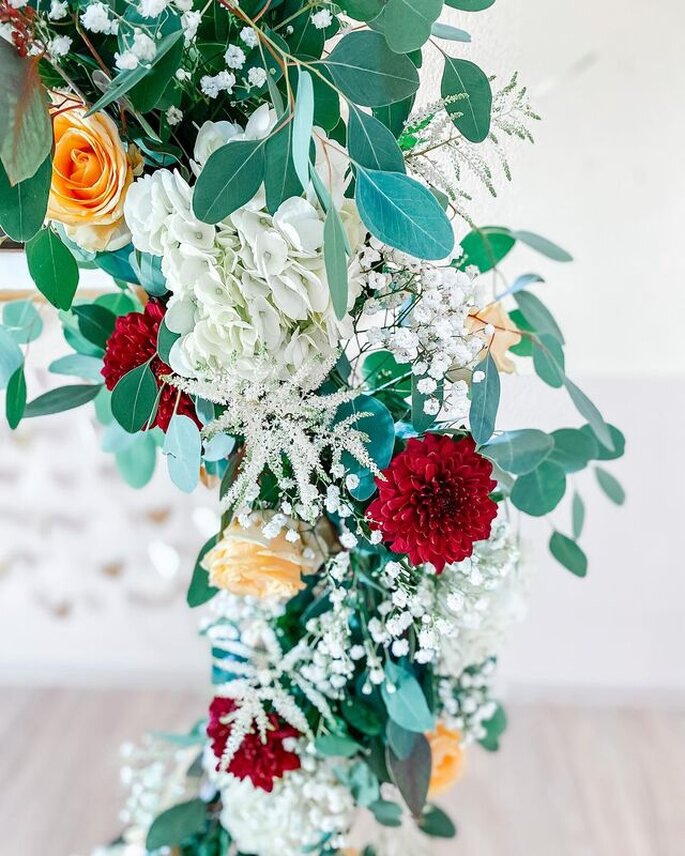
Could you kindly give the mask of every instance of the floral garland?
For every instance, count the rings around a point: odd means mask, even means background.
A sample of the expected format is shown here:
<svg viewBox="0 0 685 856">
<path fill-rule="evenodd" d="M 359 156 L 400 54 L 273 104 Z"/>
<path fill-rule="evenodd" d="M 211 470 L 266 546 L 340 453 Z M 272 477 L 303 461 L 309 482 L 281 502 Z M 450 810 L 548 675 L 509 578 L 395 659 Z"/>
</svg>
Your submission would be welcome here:
<svg viewBox="0 0 685 856">
<path fill-rule="evenodd" d="M 209 605 L 202 629 L 212 649 L 214 696 L 205 721 L 186 736 L 150 739 L 142 749 L 128 748 L 124 777 L 130 788 L 123 838 L 102 852 L 208 854 L 349 854 L 360 811 L 376 819 L 379 833 L 363 854 L 422 853 L 430 836 L 452 837 L 455 825 L 432 801 L 459 777 L 469 745 L 496 750 L 507 719 L 492 693 L 497 654 L 507 628 L 521 613 L 527 587 L 513 513 L 545 516 L 559 507 L 574 474 L 592 465 L 603 492 L 620 505 L 622 487 L 601 464 L 623 455 L 624 439 L 565 373 L 564 336 L 540 297 L 542 278 L 529 272 L 509 281 L 499 265 L 520 242 L 561 263 L 568 253 L 538 234 L 501 227 L 476 228 L 469 210 L 479 187 L 494 195 L 499 174 L 510 179 L 504 139 L 530 140 L 535 115 L 516 76 L 502 87 L 458 53 L 469 32 L 441 21 L 444 5 L 468 15 L 493 6 L 492 0 L 0 0 L 0 228 L 21 243 L 39 295 L 5 304 L 0 329 L 0 379 L 9 425 L 92 402 L 123 477 L 137 488 L 150 478 L 160 453 L 177 488 L 218 487 L 221 529 L 201 550 L 187 595 L 190 607 Z M 581 428 L 498 430 L 501 376 L 527 363 L 549 387 L 565 389 L 581 416 Z M 70 351 L 48 367 L 52 373 L 78 379 L 28 399 L 25 369 L 30 344 L 41 333 L 40 301 L 56 307 Z M 574 489 L 569 527 L 552 525 L 550 552 L 568 571 L 584 577 L 588 561 L 580 545 L 585 503 Z M 417 103 L 422 60 L 431 52 L 444 64 L 439 99 Z M 89 301 L 78 292 L 79 270 L 96 267 L 113 277 L 115 288 Z"/>
</svg>

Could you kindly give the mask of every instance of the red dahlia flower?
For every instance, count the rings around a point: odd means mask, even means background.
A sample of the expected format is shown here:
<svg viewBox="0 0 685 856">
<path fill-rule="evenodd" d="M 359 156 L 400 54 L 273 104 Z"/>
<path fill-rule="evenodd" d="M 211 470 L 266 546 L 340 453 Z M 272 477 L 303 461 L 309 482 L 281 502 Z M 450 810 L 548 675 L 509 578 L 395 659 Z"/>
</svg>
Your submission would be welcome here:
<svg viewBox="0 0 685 856">
<path fill-rule="evenodd" d="M 157 426 L 166 432 L 174 411 L 179 414 L 188 416 L 197 422 L 194 405 L 190 397 L 185 393 L 181 393 L 180 399 L 178 390 L 162 382 L 161 377 L 172 373 L 171 369 L 156 356 L 158 331 L 164 316 L 164 308 L 160 302 L 150 299 L 146 305 L 143 313 L 133 312 L 117 318 L 114 330 L 107 342 L 102 373 L 107 388 L 112 391 L 123 375 L 151 359 L 151 368 L 157 380 L 158 386 L 162 388 L 156 417 L 152 427 Z"/>
<path fill-rule="evenodd" d="M 497 504 L 488 496 L 497 484 L 491 477 L 493 465 L 475 451 L 475 443 L 470 437 L 456 440 L 448 435 L 426 434 L 423 439 L 410 439 L 404 451 L 397 455 L 383 474 L 387 480 L 376 479 L 379 494 L 367 511 L 367 516 L 394 552 L 408 555 L 414 565 L 431 562 L 440 573 L 447 563 L 458 562 L 472 555 L 474 542 L 489 538 L 491 524 L 497 513 Z"/>
<path fill-rule="evenodd" d="M 227 767 L 228 772 L 240 779 L 250 778 L 254 786 L 269 792 L 273 790 L 274 779 L 282 777 L 285 771 L 300 769 L 301 763 L 299 756 L 295 753 L 285 749 L 283 743 L 286 738 L 297 738 L 301 736 L 297 730 L 290 726 L 277 714 L 273 713 L 268 716 L 269 728 L 264 743 L 256 731 L 247 734 Z M 232 699 L 221 697 L 215 697 L 210 705 L 207 732 L 213 752 L 218 759 L 216 769 L 220 771 L 222 757 L 232 730 L 230 716 L 238 707 Z"/>
</svg>

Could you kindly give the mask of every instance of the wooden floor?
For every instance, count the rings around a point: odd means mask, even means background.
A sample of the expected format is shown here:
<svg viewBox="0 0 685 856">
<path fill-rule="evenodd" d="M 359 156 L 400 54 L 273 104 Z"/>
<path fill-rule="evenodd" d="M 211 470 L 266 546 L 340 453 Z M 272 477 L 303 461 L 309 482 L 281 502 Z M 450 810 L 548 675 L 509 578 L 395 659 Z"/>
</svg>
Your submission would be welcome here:
<svg viewBox="0 0 685 856">
<path fill-rule="evenodd" d="M 435 848 L 436 855 L 473 856 L 682 856 L 685 852 L 685 712 L 542 706 L 510 707 L 510 727 L 502 751 L 493 757 L 478 749 L 471 752 L 468 773 L 447 802 L 461 829 L 457 840 Z M 120 801 L 117 748 L 125 740 L 137 738 L 145 729 L 184 729 L 202 714 L 203 698 L 194 695 L 150 692 L 1 689 L 0 704 L 0 855 L 10 856 L 88 856 L 91 848 L 115 834 Z"/>
</svg>

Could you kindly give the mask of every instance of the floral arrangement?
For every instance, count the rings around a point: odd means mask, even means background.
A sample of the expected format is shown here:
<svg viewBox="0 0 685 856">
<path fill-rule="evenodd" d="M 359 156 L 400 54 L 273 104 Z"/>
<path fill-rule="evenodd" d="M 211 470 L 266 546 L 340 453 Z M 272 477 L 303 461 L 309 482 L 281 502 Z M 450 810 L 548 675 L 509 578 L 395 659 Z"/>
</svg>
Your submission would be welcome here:
<svg viewBox="0 0 685 856">
<path fill-rule="evenodd" d="M 188 735 L 130 748 L 124 773 L 131 787 L 123 839 L 106 852 L 206 854 L 348 854 L 360 813 L 378 824 L 364 854 L 422 852 L 431 836 L 452 837 L 455 825 L 433 801 L 458 778 L 471 745 L 496 750 L 507 720 L 493 693 L 496 657 L 507 627 L 520 614 L 527 584 L 518 542 L 517 513 L 541 517 L 557 509 L 574 474 L 592 465 L 603 492 L 620 505 L 624 492 L 604 464 L 623 455 L 624 439 L 565 373 L 564 336 L 540 297 L 543 279 L 534 273 L 508 279 L 499 265 L 520 242 L 561 263 L 571 258 L 552 242 L 528 231 L 475 225 L 470 210 L 474 195 L 510 178 L 503 141 L 532 139 L 529 127 L 537 119 L 516 76 L 501 86 L 459 53 L 469 33 L 441 20 L 444 5 L 468 15 L 494 5 L 491 0 L 0 0 L 0 227 L 24 244 L 37 296 L 4 305 L 0 330 L 0 377 L 9 425 L 94 402 L 106 450 L 134 488 L 148 482 L 161 455 L 178 489 L 217 489 L 222 528 L 201 550 L 187 595 L 191 608 L 207 604 L 202 630 L 211 645 L 214 695 L 205 720 Z M 565 390 L 580 414 L 581 427 L 497 429 L 502 375 L 530 366 L 544 384 Z M 58 309 L 67 351 L 48 371 L 72 379 L 29 400 L 24 367 L 46 303 Z M 574 490 L 569 525 L 553 523 L 549 547 L 555 560 L 581 578 L 588 569 L 580 539 L 585 503 Z M 442 64 L 441 91 L 417 101 L 422 62 L 432 52 Z M 78 290 L 80 269 L 99 268 L 114 279 L 112 289 L 87 300 Z"/>
</svg>

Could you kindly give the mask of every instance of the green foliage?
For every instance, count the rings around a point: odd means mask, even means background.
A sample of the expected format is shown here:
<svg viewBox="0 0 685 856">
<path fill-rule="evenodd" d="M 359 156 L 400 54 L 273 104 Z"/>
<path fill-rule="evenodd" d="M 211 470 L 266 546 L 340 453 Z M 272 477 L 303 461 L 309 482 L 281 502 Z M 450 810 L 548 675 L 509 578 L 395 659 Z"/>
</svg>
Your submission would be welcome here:
<svg viewBox="0 0 685 856">
<path fill-rule="evenodd" d="M 27 344 L 37 339 L 43 330 L 43 323 L 32 300 L 21 300 L 8 302 L 3 306 L 2 322 L 6 331 L 17 344 Z"/>
<path fill-rule="evenodd" d="M 104 351 L 107 341 L 113 332 L 116 321 L 116 315 L 110 310 L 103 306 L 96 304 L 82 304 L 73 308 L 73 312 L 77 316 L 79 330 L 82 336 L 89 342 Z"/>
<path fill-rule="evenodd" d="M 155 470 L 157 455 L 157 443 L 152 431 L 148 431 L 134 435 L 128 434 L 129 443 L 115 452 L 115 463 L 120 474 L 126 483 L 134 489 L 140 489 L 150 482 Z"/>
<path fill-rule="evenodd" d="M 425 411 L 425 404 L 429 397 L 432 397 L 421 392 L 418 387 L 420 378 L 413 374 L 411 376 L 411 421 L 414 428 L 419 434 L 428 430 L 435 424 L 436 416 Z M 441 404 L 444 397 L 444 381 L 440 381 L 435 392 L 432 396 L 437 399 Z"/>
<path fill-rule="evenodd" d="M 370 456 L 381 470 L 388 466 L 392 457 L 395 437 L 393 419 L 387 408 L 379 400 L 361 394 L 354 399 L 341 405 L 336 415 L 336 421 L 340 421 L 356 413 L 368 414 L 358 419 L 354 427 L 368 435 L 369 441 L 365 445 Z M 361 466 L 348 452 L 342 455 L 342 463 L 350 473 L 358 475 L 360 482 L 359 486 L 350 491 L 355 498 L 361 501 L 369 499 L 376 490 L 374 477 L 370 470 Z"/>
<path fill-rule="evenodd" d="M 480 453 L 494 462 L 502 470 L 519 476 L 531 472 L 551 454 L 555 446 L 554 437 L 536 429 L 525 429 L 516 431 L 505 432 L 495 437 L 491 438 L 487 445 L 480 449 Z"/>
<path fill-rule="evenodd" d="M 217 544 L 220 537 L 220 533 L 211 538 L 205 543 L 200 551 L 195 564 L 191 581 L 187 594 L 187 603 L 192 609 L 209 601 L 219 590 L 209 584 L 209 576 L 207 570 L 201 566 L 202 561 L 207 553 Z"/>
<path fill-rule="evenodd" d="M 613 439 L 612 434 L 609 428 L 598 409 L 585 393 L 581 390 L 569 379 L 565 377 L 564 384 L 577 410 L 588 422 L 595 436 L 604 447 L 611 452 L 614 451 Z"/>
<path fill-rule="evenodd" d="M 159 357 L 165 364 L 169 364 L 170 352 L 173 345 L 180 337 L 180 334 L 170 331 L 164 319 L 160 324 L 158 331 L 157 346 L 157 353 Z"/>
<path fill-rule="evenodd" d="M 522 290 L 516 293 L 514 297 L 522 314 L 534 330 L 541 336 L 550 336 L 562 345 L 564 344 L 564 337 L 557 323 L 550 312 L 540 300 L 529 291 Z"/>
<path fill-rule="evenodd" d="M 424 834 L 433 837 L 448 839 L 454 838 L 457 833 L 456 826 L 446 813 L 440 807 L 433 805 L 425 806 L 423 813 L 418 822 L 418 826 Z"/>
<path fill-rule="evenodd" d="M 479 740 L 480 745 L 488 751 L 494 752 L 499 750 L 500 746 L 500 740 L 507 727 L 507 719 L 505 709 L 500 705 L 498 705 L 493 715 L 490 719 L 483 723 L 486 733 L 484 737 Z"/>
<path fill-rule="evenodd" d="M 520 230 L 512 232 L 513 237 L 543 255 L 550 259 L 558 262 L 565 263 L 573 261 L 572 255 L 548 239 L 529 231 Z"/>
<path fill-rule="evenodd" d="M 403 808 L 399 804 L 388 800 L 380 799 L 370 804 L 367 808 L 372 812 L 377 823 L 387 827 L 400 827 L 402 823 Z"/>
<path fill-rule="evenodd" d="M 0 326 L 0 389 L 4 389 L 17 368 L 23 364 L 24 357 L 22 352 L 14 339 L 4 327 Z"/>
<path fill-rule="evenodd" d="M 619 429 L 609 423 L 607 426 L 612 444 L 611 449 L 599 443 L 596 459 L 602 461 L 608 461 L 617 459 L 621 457 L 625 454 L 625 437 Z M 588 434 L 594 437 L 595 433 L 590 425 L 584 425 L 580 430 L 584 433 Z"/>
<path fill-rule="evenodd" d="M 442 0 L 388 0 L 383 10 L 379 23 L 388 44 L 391 49 L 397 53 L 408 53 L 422 47 L 430 36 L 432 27 L 442 11 L 443 4 Z"/>
<path fill-rule="evenodd" d="M 469 416 L 472 436 L 478 445 L 483 445 L 491 438 L 494 430 L 500 400 L 501 386 L 498 370 L 490 353 L 488 353 L 485 359 L 476 367 L 475 372 L 483 372 L 484 378 L 478 382 L 473 382 L 471 389 L 471 404 Z"/>
<path fill-rule="evenodd" d="M 13 431 L 18 426 L 24 414 L 27 401 L 27 393 L 26 382 L 23 365 L 20 365 L 14 372 L 10 378 L 7 387 L 5 403 L 5 410 L 7 421 L 9 426 Z"/>
<path fill-rule="evenodd" d="M 186 493 L 191 493 L 198 484 L 200 472 L 202 445 L 199 429 L 193 419 L 185 415 L 175 414 L 170 421 L 165 438 L 163 452 L 166 456 L 168 469 L 171 480 L 179 489 Z"/>
<path fill-rule="evenodd" d="M 603 468 L 595 467 L 595 474 L 598 484 L 606 496 L 615 504 L 619 506 L 624 504 L 626 497 L 623 487 L 615 477 Z"/>
<path fill-rule="evenodd" d="M 51 228 L 44 228 L 26 243 L 26 256 L 30 275 L 38 289 L 50 303 L 59 309 L 66 310 L 70 309 L 78 285 L 79 275 L 76 261 L 69 250 Z"/>
<path fill-rule="evenodd" d="M 359 167 L 357 171 L 356 192 L 355 196 L 361 219 L 372 234 L 384 243 L 416 257 L 429 260 L 443 259 L 452 252 L 454 245 L 454 234 L 449 220 L 430 190 L 405 174 L 369 170 Z"/>
<path fill-rule="evenodd" d="M 492 104 L 492 90 L 487 76 L 480 68 L 470 61 L 446 56 L 441 86 L 442 99 L 449 99 L 455 96 L 466 96 L 447 102 L 446 109 L 458 131 L 470 142 L 477 143 L 483 142 L 487 138 L 490 131 Z"/>
<path fill-rule="evenodd" d="M 588 562 L 585 554 L 575 541 L 556 531 L 552 535 L 549 544 L 550 551 L 556 560 L 575 575 L 579 577 L 586 577 Z"/>
<path fill-rule="evenodd" d="M 264 176 L 267 208 L 272 215 L 286 199 L 301 194 L 302 188 L 293 160 L 293 121 L 283 122 L 283 127 L 270 137 L 266 143 L 265 158 L 265 172 Z"/>
<path fill-rule="evenodd" d="M 511 491 L 511 500 L 515 507 L 527 514 L 538 517 L 543 516 L 552 511 L 559 503 L 564 495 L 566 487 L 566 477 L 562 468 L 546 459 L 532 472 L 518 477 Z"/>
<path fill-rule="evenodd" d="M 445 4 L 450 7 L 463 11 L 476 12 L 487 9 L 494 4 L 495 0 L 445 0 Z"/>
<path fill-rule="evenodd" d="M 340 757 L 349 758 L 363 751 L 363 747 L 353 739 L 347 735 L 341 734 L 329 734 L 318 737 L 315 742 L 316 749 L 321 754 L 325 756 Z"/>
<path fill-rule="evenodd" d="M 420 85 L 416 68 L 407 56 L 391 52 L 382 34 L 367 30 L 349 33 L 342 38 L 322 65 L 330 75 L 332 80 L 346 98 L 360 106 L 379 107 L 400 101 L 414 94 Z"/>
<path fill-rule="evenodd" d="M 148 832 L 145 845 L 148 851 L 154 851 L 164 847 L 171 847 L 179 845 L 186 839 L 198 831 L 204 826 L 207 816 L 207 806 L 201 799 L 194 799 L 174 806 L 155 818 Z"/>
<path fill-rule="evenodd" d="M 368 169 L 395 172 L 406 172 L 405 165 L 402 153 L 393 134 L 388 130 L 382 122 L 351 104 L 350 109 L 348 128 L 348 148 L 350 156 L 357 164 Z"/>
<path fill-rule="evenodd" d="M 0 162 L 11 185 L 16 185 L 32 177 L 48 157 L 52 144 L 52 125 L 48 112 L 47 98 L 38 73 L 38 57 L 20 57 L 14 45 L 4 39 L 0 39 L 0 78 L 2 82 L 0 89 Z"/>
<path fill-rule="evenodd" d="M 392 780 L 400 792 L 407 806 L 416 818 L 421 816 L 425 805 L 431 776 L 432 760 L 430 745 L 424 734 L 419 734 L 411 753 L 406 759 L 398 759 L 389 747 L 386 748 L 386 764 Z"/>
<path fill-rule="evenodd" d="M 146 362 L 125 374 L 117 383 L 112 393 L 111 405 L 114 418 L 128 433 L 136 433 L 152 422 L 157 408 L 159 390 L 149 362 Z"/>
<path fill-rule="evenodd" d="M 483 274 L 497 266 L 513 248 L 516 242 L 508 229 L 501 227 L 484 227 L 468 233 L 460 243 L 463 253 L 459 265 L 462 270 L 471 265 L 476 266 Z"/>
<path fill-rule="evenodd" d="M 11 184 L 4 167 L 0 164 L 0 227 L 12 239 L 19 242 L 26 242 L 39 231 L 43 224 L 46 215 L 52 172 L 52 160 L 49 155 L 38 168 L 34 175 L 15 185 Z"/>
<path fill-rule="evenodd" d="M 196 216 L 204 222 L 214 224 L 224 219 L 255 196 L 263 180 L 265 173 L 265 148 L 267 140 L 232 141 L 221 147 L 211 155 L 200 174 L 194 189 L 193 198 L 193 209 Z"/>
<path fill-rule="evenodd" d="M 388 660 L 385 667 L 387 682 L 382 685 L 381 690 L 382 696 L 390 718 L 399 726 L 408 731 L 422 734 L 432 730 L 435 724 L 434 717 L 428 706 L 424 693 L 418 681 L 410 671 Z M 393 693 L 389 690 L 388 683 L 394 687 Z"/>
<path fill-rule="evenodd" d="M 554 444 L 554 448 L 550 456 L 550 460 L 557 464 L 568 474 L 575 473 L 587 467 L 589 461 L 596 458 L 598 451 L 598 444 L 594 435 L 575 429 L 566 428 L 555 431 L 551 434 Z"/>
<path fill-rule="evenodd" d="M 574 540 L 577 540 L 581 535 L 584 527 L 585 517 L 585 505 L 580 495 L 576 492 L 573 497 L 572 504 L 572 532 Z"/>
<path fill-rule="evenodd" d="M 27 404 L 24 413 L 24 418 L 31 418 L 65 411 L 76 408 L 94 399 L 102 387 L 102 385 L 89 384 L 91 385 L 70 385 L 56 388 L 45 393 Z"/>
<path fill-rule="evenodd" d="M 324 226 L 323 241 L 324 258 L 328 284 L 333 305 L 337 318 L 342 319 L 347 312 L 348 294 L 348 274 L 346 244 L 346 237 L 343 224 L 335 207 L 331 205 L 327 213 Z"/>
<path fill-rule="evenodd" d="M 314 92 L 311 74 L 301 68 L 299 72 L 292 135 L 292 157 L 295 170 L 300 183 L 305 188 L 309 182 L 309 158 L 314 119 Z"/>
<path fill-rule="evenodd" d="M 77 377 L 94 382 L 102 382 L 102 376 L 101 372 L 103 364 L 99 357 L 76 353 L 64 356 L 55 360 L 49 365 L 48 370 L 53 373 Z"/>
<path fill-rule="evenodd" d="M 471 35 L 465 31 L 447 24 L 436 22 L 431 29 L 431 33 L 434 37 L 447 40 L 465 43 L 471 42 Z"/>
</svg>

